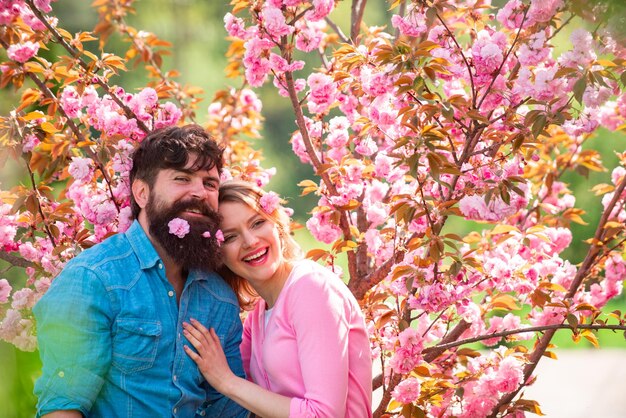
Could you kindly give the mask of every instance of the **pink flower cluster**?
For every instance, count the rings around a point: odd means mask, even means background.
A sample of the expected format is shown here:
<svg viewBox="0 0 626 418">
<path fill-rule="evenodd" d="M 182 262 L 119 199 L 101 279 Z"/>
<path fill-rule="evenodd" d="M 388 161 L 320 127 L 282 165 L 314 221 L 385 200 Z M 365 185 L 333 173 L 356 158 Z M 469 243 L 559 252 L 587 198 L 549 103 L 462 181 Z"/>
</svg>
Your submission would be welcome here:
<svg viewBox="0 0 626 418">
<path fill-rule="evenodd" d="M 10 59 L 18 62 L 23 63 L 27 61 L 31 58 L 36 55 L 39 49 L 39 44 L 31 41 L 27 41 L 25 42 L 11 45 L 7 50 L 7 54 Z"/>
<path fill-rule="evenodd" d="M 268 214 L 272 213 L 276 210 L 280 203 L 280 198 L 275 192 L 271 191 L 263 195 L 259 200 L 259 204 L 264 212 Z"/>
<path fill-rule="evenodd" d="M 322 0 L 302 1 L 287 0 L 283 1 L 268 1 L 263 5 L 254 25 L 247 27 L 244 19 L 236 17 L 228 12 L 224 19 L 225 27 L 229 36 L 245 40 L 245 50 L 243 62 L 245 69 L 245 78 L 252 87 L 259 87 L 265 83 L 270 74 L 274 74 L 274 83 L 282 95 L 288 95 L 285 86 L 284 73 L 297 71 L 303 68 L 305 62 L 299 61 L 288 62 L 281 56 L 273 52 L 282 37 L 292 34 L 295 38 L 295 47 L 301 51 L 308 52 L 318 48 L 323 39 L 324 18 L 332 11 L 335 6 L 334 0 Z M 292 24 L 287 23 L 296 15 L 310 5 L 310 9 L 305 13 L 305 19 L 298 19 Z M 298 91 L 304 87 L 303 80 L 297 80 Z"/>
<path fill-rule="evenodd" d="M 93 128 L 108 136 L 119 135 L 137 140 L 143 138 L 146 134 L 138 126 L 137 120 L 141 121 L 150 129 L 157 129 L 176 124 L 183 114 L 171 101 L 160 106 L 156 91 L 148 87 L 133 95 L 125 92 L 122 88 L 117 88 L 114 95 L 133 112 L 137 119 L 128 117 L 120 105 L 108 94 L 100 98 L 94 86 L 87 86 L 80 96 L 74 86 L 66 86 L 61 93 L 60 103 L 65 113 L 71 118 L 82 118 L 85 111 L 86 120 Z"/>
<path fill-rule="evenodd" d="M 424 341 L 418 331 L 412 328 L 407 328 L 398 335 L 398 341 L 399 345 L 396 349 L 389 363 L 390 367 L 396 372 L 402 374 L 407 374 L 422 361 L 421 351 L 422 351 Z"/>
<path fill-rule="evenodd" d="M 37 18 L 23 0 L 2 0 L 0 3 L 0 25 L 5 25 L 10 26 L 16 19 L 21 18 L 31 29 L 38 31 L 42 31 L 46 29 L 45 25 Z M 34 3 L 37 8 L 46 14 L 52 10 L 50 3 L 56 0 L 35 0 Z M 50 22 L 55 26 L 55 19 L 50 18 Z"/>
<path fill-rule="evenodd" d="M 505 356 L 500 360 L 502 350 L 495 350 L 488 359 L 480 358 L 470 360 L 468 366 L 468 370 L 475 373 L 480 374 L 479 378 L 464 385 L 464 394 L 461 406 L 459 417 L 470 418 L 487 416 L 495 405 L 500 394 L 511 392 L 517 388 L 523 379 L 522 367 L 524 363 L 522 359 L 517 358 L 513 356 Z"/>
</svg>

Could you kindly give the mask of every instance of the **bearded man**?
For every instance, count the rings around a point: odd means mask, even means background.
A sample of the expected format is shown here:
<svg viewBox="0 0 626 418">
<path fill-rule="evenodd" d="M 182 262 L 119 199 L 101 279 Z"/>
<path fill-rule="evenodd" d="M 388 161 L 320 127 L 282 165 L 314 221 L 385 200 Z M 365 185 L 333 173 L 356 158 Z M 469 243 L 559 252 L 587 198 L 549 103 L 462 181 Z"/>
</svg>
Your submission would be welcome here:
<svg viewBox="0 0 626 418">
<path fill-rule="evenodd" d="M 220 219 L 217 213 L 218 195 L 223 152 L 206 131 L 197 124 L 155 131 L 144 139 L 133 154 L 133 165 L 130 177 L 132 213 L 135 220 L 126 232 L 117 234 L 83 252 L 69 262 L 34 309 L 38 330 L 38 340 L 43 367 L 41 378 L 36 382 L 35 392 L 38 397 L 37 416 L 58 417 L 191 417 L 195 416 L 244 417 L 248 412 L 209 386 L 182 347 L 190 344 L 183 335 L 182 324 L 193 318 L 216 330 L 223 345 L 231 370 L 244 377 L 239 348 L 242 329 L 236 295 L 215 272 L 220 260 L 219 244 L 215 238 Z"/>
</svg>

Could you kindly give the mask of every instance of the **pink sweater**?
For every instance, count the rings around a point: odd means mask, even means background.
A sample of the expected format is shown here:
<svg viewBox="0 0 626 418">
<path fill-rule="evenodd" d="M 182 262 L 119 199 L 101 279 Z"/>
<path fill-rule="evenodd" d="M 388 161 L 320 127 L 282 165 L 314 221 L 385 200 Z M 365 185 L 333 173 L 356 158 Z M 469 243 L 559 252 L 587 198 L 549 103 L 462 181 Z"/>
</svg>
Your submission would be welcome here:
<svg viewBox="0 0 626 418">
<path fill-rule="evenodd" d="M 364 418 L 371 417 L 372 367 L 368 337 L 362 313 L 355 299 L 342 281 L 327 269 L 308 259 L 296 263 L 277 300 L 266 328 L 264 322 L 266 304 L 261 298 L 255 308 L 246 318 L 241 348 L 244 365 L 248 378 L 265 389 L 292 398 L 290 406 L 290 417 L 341 417 Z"/>
</svg>

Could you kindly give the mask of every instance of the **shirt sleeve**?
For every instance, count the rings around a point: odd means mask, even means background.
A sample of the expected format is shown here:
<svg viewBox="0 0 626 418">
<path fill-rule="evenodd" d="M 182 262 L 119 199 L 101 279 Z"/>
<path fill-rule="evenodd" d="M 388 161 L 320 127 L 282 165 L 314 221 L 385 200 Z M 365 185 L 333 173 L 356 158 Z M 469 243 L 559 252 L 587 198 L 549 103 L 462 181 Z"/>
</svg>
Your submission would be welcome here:
<svg viewBox="0 0 626 418">
<path fill-rule="evenodd" d="M 208 417 L 231 418 L 243 418 L 248 416 L 248 411 L 232 400 L 213 389 L 212 387 L 208 386 L 206 408 L 203 415 Z M 224 336 L 223 347 L 226 358 L 230 368 L 235 375 L 245 379 L 245 375 L 242 364 L 240 350 L 240 346 L 242 339 L 242 324 L 239 318 L 236 317 L 227 335 Z"/>
<path fill-rule="evenodd" d="M 345 416 L 348 388 L 349 359 L 348 344 L 348 336 L 349 328 L 346 309 L 348 310 L 344 296 L 330 281 L 335 278 L 312 273 L 300 279 L 290 291 L 286 313 L 290 316 L 297 341 L 299 361 L 304 382 L 305 392 L 305 399 L 293 398 L 290 405 L 290 417 L 336 417 Z"/>
<path fill-rule="evenodd" d="M 98 277 L 91 271 L 83 267 L 69 264 L 53 282 L 50 288 L 33 309 L 36 319 L 39 349 L 42 362 L 42 375 L 35 384 L 35 393 L 38 398 L 37 417 L 58 410 L 78 410 L 87 416 L 104 383 L 104 376 L 110 367 L 111 359 L 111 318 L 109 297 Z"/>
</svg>

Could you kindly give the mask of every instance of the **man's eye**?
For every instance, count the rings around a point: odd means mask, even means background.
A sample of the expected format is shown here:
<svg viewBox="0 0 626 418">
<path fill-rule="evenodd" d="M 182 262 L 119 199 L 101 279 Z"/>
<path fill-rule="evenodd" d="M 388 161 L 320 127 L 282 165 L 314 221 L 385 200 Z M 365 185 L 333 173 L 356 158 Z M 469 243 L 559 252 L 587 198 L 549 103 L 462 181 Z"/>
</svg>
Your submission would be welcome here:
<svg viewBox="0 0 626 418">
<path fill-rule="evenodd" d="M 205 187 L 206 187 L 210 189 L 217 189 L 218 186 L 217 185 L 215 182 L 205 182 Z"/>
<path fill-rule="evenodd" d="M 175 178 L 175 181 L 183 182 L 187 182 L 188 180 L 188 178 L 183 176 L 179 176 Z"/>
</svg>

